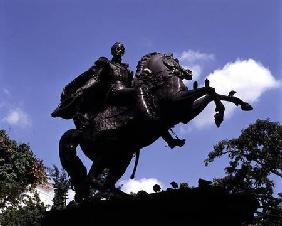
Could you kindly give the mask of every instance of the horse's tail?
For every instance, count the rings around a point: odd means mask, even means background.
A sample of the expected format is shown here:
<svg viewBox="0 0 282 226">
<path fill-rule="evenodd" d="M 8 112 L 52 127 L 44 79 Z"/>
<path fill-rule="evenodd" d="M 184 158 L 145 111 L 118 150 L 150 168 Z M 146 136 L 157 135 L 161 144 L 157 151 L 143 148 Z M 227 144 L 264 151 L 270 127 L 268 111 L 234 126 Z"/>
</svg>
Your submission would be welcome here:
<svg viewBox="0 0 282 226">
<path fill-rule="evenodd" d="M 135 163 L 133 171 L 130 177 L 130 179 L 134 179 L 135 177 L 136 170 L 138 165 L 140 154 L 140 150 L 138 150 L 137 152 L 136 150 L 135 157 Z"/>
</svg>

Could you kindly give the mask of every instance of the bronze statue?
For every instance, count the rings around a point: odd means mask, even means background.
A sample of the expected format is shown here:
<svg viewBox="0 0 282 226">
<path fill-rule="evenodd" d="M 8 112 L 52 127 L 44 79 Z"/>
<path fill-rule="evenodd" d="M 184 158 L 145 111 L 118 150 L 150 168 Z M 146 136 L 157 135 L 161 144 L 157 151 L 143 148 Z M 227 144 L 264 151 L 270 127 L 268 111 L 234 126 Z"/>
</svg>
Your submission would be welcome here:
<svg viewBox="0 0 282 226">
<path fill-rule="evenodd" d="M 170 147 L 183 146 L 185 141 L 178 138 L 173 138 L 168 131 L 178 123 L 187 123 L 194 118 L 212 101 L 216 103 L 215 114 L 215 123 L 219 127 L 224 118 L 224 106 L 221 101 L 233 102 L 236 106 L 240 105 L 242 110 L 248 111 L 253 109 L 250 105 L 233 95 L 221 95 L 216 93 L 214 88 L 209 86 L 209 80 L 205 81 L 205 87 L 199 88 L 195 81 L 193 90 L 189 90 L 183 83 L 183 79 L 192 80 L 192 72 L 181 67 L 178 60 L 170 54 L 154 53 L 145 55 L 138 63 L 134 79 L 133 74 L 128 68 L 128 64 L 122 63 L 122 56 L 126 52 L 122 43 L 118 42 L 111 47 L 111 52 L 113 56 L 111 60 L 101 56 L 93 66 L 66 86 L 61 96 L 61 103 L 52 114 L 53 117 L 61 117 L 65 119 L 73 119 L 76 127 L 64 133 L 60 140 L 59 152 L 62 165 L 68 173 L 76 193 L 75 199 L 79 202 L 93 195 L 106 198 L 116 193 L 115 184 L 124 173 L 134 155 L 136 159 L 134 170 L 132 177 L 134 177 L 138 160 L 140 149 L 151 144 L 161 136 Z M 94 162 L 88 174 L 85 167 L 76 154 L 76 148 L 78 144 L 89 159 Z"/>
</svg>

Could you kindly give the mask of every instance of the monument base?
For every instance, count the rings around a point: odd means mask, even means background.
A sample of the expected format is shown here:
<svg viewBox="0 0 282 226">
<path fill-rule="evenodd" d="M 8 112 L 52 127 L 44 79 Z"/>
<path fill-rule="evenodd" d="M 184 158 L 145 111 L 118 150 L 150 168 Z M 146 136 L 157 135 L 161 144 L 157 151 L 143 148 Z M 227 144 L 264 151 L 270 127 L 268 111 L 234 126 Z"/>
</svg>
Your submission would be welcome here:
<svg viewBox="0 0 282 226">
<path fill-rule="evenodd" d="M 252 222 L 253 215 L 257 208 L 257 201 L 251 196 L 244 194 L 230 194 L 220 188 L 212 186 L 206 186 L 208 187 L 173 189 L 152 194 L 148 194 L 144 192 L 140 192 L 136 195 L 130 195 L 124 198 L 117 198 L 105 201 L 90 200 L 76 206 L 68 207 L 64 210 L 48 212 L 44 219 L 43 226 L 70 226 L 74 225 L 83 226 L 106 225 L 113 223 L 117 225 L 136 225 L 136 223 L 150 225 L 154 224 L 161 225 L 162 223 L 175 225 L 179 223 L 183 225 L 194 226 L 240 226 L 244 222 Z"/>
</svg>

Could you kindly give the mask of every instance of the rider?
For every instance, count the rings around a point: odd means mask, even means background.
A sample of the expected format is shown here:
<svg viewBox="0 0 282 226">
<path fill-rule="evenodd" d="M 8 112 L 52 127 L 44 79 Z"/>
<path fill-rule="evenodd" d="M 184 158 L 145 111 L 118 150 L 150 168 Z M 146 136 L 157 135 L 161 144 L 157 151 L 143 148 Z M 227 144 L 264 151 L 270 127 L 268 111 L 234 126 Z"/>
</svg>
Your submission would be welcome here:
<svg viewBox="0 0 282 226">
<path fill-rule="evenodd" d="M 137 102 L 137 106 L 138 111 L 142 113 L 142 115 L 149 119 L 155 119 L 155 114 L 146 100 L 146 93 L 143 88 L 137 88 L 137 89 L 132 86 L 133 76 L 133 72 L 128 69 L 128 64 L 122 63 L 122 56 L 124 55 L 125 51 L 124 45 L 120 42 L 116 42 L 111 48 L 112 59 L 108 62 L 112 72 L 110 78 L 107 78 L 111 84 L 111 88 L 109 96 L 109 101 L 115 101 L 119 102 L 126 103 L 134 98 Z M 136 97 L 137 94 L 137 99 Z"/>
</svg>

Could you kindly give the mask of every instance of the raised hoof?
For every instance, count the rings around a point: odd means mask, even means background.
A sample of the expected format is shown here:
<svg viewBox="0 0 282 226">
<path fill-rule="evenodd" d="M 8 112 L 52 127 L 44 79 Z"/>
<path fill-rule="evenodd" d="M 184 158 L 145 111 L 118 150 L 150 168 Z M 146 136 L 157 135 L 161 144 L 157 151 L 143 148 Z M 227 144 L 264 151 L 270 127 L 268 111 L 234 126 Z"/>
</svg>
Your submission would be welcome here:
<svg viewBox="0 0 282 226">
<path fill-rule="evenodd" d="M 208 79 L 206 79 L 205 82 L 205 86 L 206 88 L 210 87 L 210 83 Z"/>
<path fill-rule="evenodd" d="M 224 119 L 224 114 L 222 113 L 217 113 L 214 115 L 215 121 L 215 123 L 217 127 L 221 127 L 220 126 Z"/>
<path fill-rule="evenodd" d="M 241 109 L 245 111 L 249 111 L 254 109 L 253 108 L 250 104 L 246 103 L 242 103 L 244 104 L 241 104 Z"/>
<path fill-rule="evenodd" d="M 196 81 L 195 80 L 193 84 L 193 88 L 195 91 L 198 87 L 198 82 Z"/>
<path fill-rule="evenodd" d="M 225 110 L 225 108 L 223 104 L 220 104 L 216 106 L 215 111 L 216 112 L 224 112 Z"/>
</svg>

